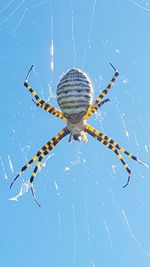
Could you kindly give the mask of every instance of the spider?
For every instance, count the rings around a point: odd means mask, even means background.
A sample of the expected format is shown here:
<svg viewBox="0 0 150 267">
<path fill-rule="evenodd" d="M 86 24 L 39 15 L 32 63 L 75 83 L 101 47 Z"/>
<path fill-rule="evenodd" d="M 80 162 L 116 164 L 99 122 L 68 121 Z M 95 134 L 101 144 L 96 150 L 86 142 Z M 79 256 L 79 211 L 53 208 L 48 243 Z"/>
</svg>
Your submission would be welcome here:
<svg viewBox="0 0 150 267">
<path fill-rule="evenodd" d="M 120 152 L 124 153 L 129 157 L 143 165 L 149 168 L 149 166 L 140 160 L 135 156 L 127 151 L 122 147 L 115 141 L 94 128 L 91 125 L 87 124 L 87 120 L 104 104 L 110 100 L 108 98 L 102 101 L 102 100 L 110 90 L 117 77 L 119 76 L 119 73 L 113 65 L 114 64 L 110 63 L 111 66 L 115 72 L 111 80 L 108 85 L 99 95 L 92 104 L 93 92 L 93 87 L 88 75 L 79 69 L 75 68 L 68 71 L 61 79 L 57 87 L 57 99 L 59 107 L 62 111 L 58 110 L 41 99 L 28 83 L 29 76 L 33 68 L 33 64 L 30 68 L 25 79 L 24 85 L 31 94 L 35 99 L 35 100 L 32 99 L 36 106 L 43 109 L 64 121 L 67 125 L 40 149 L 33 157 L 30 161 L 23 166 L 18 174 L 11 183 L 10 188 L 12 187 L 14 183 L 33 162 L 37 161 L 36 165 L 32 173 L 29 184 L 31 189 L 32 194 L 35 201 L 39 207 L 41 206 L 37 200 L 34 189 L 33 184 L 36 174 L 44 157 L 66 136 L 69 135 L 69 141 L 73 140 L 87 142 L 87 134 L 88 134 L 95 138 L 109 149 L 113 151 L 126 170 L 128 174 L 128 179 L 126 183 L 123 187 L 124 189 L 129 183 L 131 175 L 131 171 L 128 165 L 124 160 Z"/>
</svg>

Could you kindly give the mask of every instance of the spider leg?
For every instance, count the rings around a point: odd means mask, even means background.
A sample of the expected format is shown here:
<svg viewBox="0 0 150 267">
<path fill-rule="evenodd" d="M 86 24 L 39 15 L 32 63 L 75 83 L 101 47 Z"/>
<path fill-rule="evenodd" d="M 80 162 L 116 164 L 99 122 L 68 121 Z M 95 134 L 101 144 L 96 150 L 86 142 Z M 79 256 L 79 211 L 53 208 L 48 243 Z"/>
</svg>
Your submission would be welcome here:
<svg viewBox="0 0 150 267">
<path fill-rule="evenodd" d="M 40 166 L 41 162 L 46 155 L 50 153 L 49 152 L 57 145 L 55 144 L 58 144 L 62 138 L 68 134 L 69 134 L 69 131 L 66 127 L 66 133 L 64 134 L 60 134 L 60 133 L 49 141 L 48 146 L 43 152 L 44 153 L 41 153 L 39 157 L 35 167 L 32 173 L 30 180 L 30 185 L 32 194 L 35 201 L 39 207 L 41 206 L 37 200 L 35 193 L 35 191 L 33 186 L 33 182 L 36 176 L 38 170 Z"/>
<path fill-rule="evenodd" d="M 132 154 L 127 151 L 122 147 L 115 141 L 102 133 L 99 131 L 95 129 L 90 125 L 87 124 L 86 126 L 86 130 L 88 130 L 96 136 L 98 136 L 105 140 L 114 147 L 119 150 L 123 153 L 127 155 L 130 159 L 131 158 L 141 164 L 145 166 L 146 167 L 150 167 L 147 164 L 142 161 Z"/>
<path fill-rule="evenodd" d="M 92 108 L 90 106 L 90 112 L 89 110 L 85 116 L 86 121 L 88 118 L 89 120 L 89 116 L 90 118 L 100 107 L 101 109 L 101 106 L 107 102 L 111 101 L 107 98 L 108 99 L 106 99 L 103 101 L 102 101 L 96 105 L 96 106 Z"/>
<path fill-rule="evenodd" d="M 34 98 L 35 96 L 36 101 L 33 102 L 37 105 L 37 106 L 42 108 L 46 110 L 48 112 L 56 116 L 57 117 L 58 117 L 66 122 L 66 118 L 63 116 L 62 112 L 57 109 L 56 109 L 52 106 L 48 104 L 37 95 L 37 94 L 31 87 L 28 83 L 28 80 L 31 72 L 33 68 L 33 65 L 32 65 L 28 72 L 24 82 L 24 85 L 27 89 L 32 95 Z"/>
<path fill-rule="evenodd" d="M 44 150 L 42 154 L 40 154 L 40 155 L 37 162 L 35 167 L 32 173 L 30 180 L 30 186 L 32 194 L 33 197 L 38 206 L 41 207 L 41 206 L 38 201 L 36 197 L 34 188 L 33 186 L 33 182 L 36 176 L 38 170 L 40 166 L 41 162 L 46 155 L 53 149 L 53 146 L 49 146 L 49 149 Z"/>
<path fill-rule="evenodd" d="M 104 89 L 96 99 L 94 102 L 89 108 L 86 115 L 86 119 L 87 119 L 92 115 L 96 112 L 95 111 L 101 106 L 98 106 L 98 105 L 101 101 L 104 96 L 105 98 L 105 96 L 110 90 L 112 86 L 116 80 L 116 79 L 119 75 L 119 73 L 116 69 L 112 64 L 110 61 L 110 64 L 114 70 L 115 72 L 113 77 L 106 88 Z M 93 109 L 96 108 L 96 110 Z"/>
<path fill-rule="evenodd" d="M 126 163 L 121 155 L 115 147 L 111 144 L 101 137 L 97 135 L 93 132 L 86 128 L 85 131 L 99 141 L 103 144 L 108 148 L 114 152 L 117 156 L 119 160 L 120 160 L 123 165 L 123 166 L 126 170 L 128 174 L 128 178 L 127 182 L 123 187 L 123 188 L 127 186 L 129 183 L 131 175 L 131 171 L 127 164 Z"/>
<path fill-rule="evenodd" d="M 61 119 L 65 122 L 67 122 L 67 119 L 64 117 L 62 112 L 57 109 L 46 103 L 42 104 L 37 102 L 33 99 L 32 100 L 36 106 L 41 108 L 52 114 L 57 117 Z"/>
<path fill-rule="evenodd" d="M 39 150 L 29 162 L 24 165 L 16 177 L 15 177 L 10 186 L 10 190 L 11 188 L 15 182 L 23 173 L 29 166 L 30 168 L 30 165 L 38 159 L 41 155 L 42 154 L 47 150 L 51 150 L 57 143 L 59 143 L 60 140 L 68 134 L 70 133 L 67 127 L 65 127 L 48 142 Z"/>
<path fill-rule="evenodd" d="M 124 148 L 120 147 L 120 145 L 110 138 L 98 131 L 91 126 L 90 125 L 86 125 L 85 131 L 99 141 L 116 154 L 118 158 L 121 162 L 128 173 L 128 179 L 127 183 L 123 186 L 123 188 L 127 186 L 129 184 L 131 173 L 131 171 L 128 165 L 124 160 L 120 153 L 119 154 L 118 149 L 122 152 L 126 154 L 129 158 L 131 158 L 136 161 L 145 166 L 148 167 L 148 165 L 141 161 L 136 157 L 131 154 L 132 153 L 127 152 Z"/>
</svg>

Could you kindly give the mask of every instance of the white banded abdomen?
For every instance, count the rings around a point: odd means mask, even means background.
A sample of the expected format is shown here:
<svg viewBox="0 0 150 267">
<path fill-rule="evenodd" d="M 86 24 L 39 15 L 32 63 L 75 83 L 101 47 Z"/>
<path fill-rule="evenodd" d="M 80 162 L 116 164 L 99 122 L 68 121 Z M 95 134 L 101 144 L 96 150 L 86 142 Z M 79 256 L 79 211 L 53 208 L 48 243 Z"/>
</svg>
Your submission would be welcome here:
<svg viewBox="0 0 150 267">
<path fill-rule="evenodd" d="M 87 75 L 79 69 L 75 68 L 74 68 L 70 70 L 61 78 L 61 79 L 57 87 L 57 100 L 60 107 L 65 117 L 71 119 L 71 120 L 78 119 L 82 118 L 86 113 L 88 109 L 92 102 L 93 94 L 93 89 L 92 84 L 90 80 Z"/>
</svg>

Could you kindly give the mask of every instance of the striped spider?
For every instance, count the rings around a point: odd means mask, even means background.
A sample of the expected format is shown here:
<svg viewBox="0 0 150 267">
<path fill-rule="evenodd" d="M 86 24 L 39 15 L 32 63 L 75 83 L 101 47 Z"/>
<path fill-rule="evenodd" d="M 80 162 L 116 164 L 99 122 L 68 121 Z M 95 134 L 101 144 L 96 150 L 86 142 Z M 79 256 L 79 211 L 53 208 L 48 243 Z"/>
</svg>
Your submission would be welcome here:
<svg viewBox="0 0 150 267">
<path fill-rule="evenodd" d="M 149 166 L 140 160 L 135 156 L 128 152 L 115 141 L 92 127 L 91 125 L 87 124 L 87 120 L 105 103 L 109 101 L 109 99 L 102 100 L 110 90 L 117 77 L 119 76 L 119 73 L 114 66 L 110 63 L 111 66 L 115 72 L 113 77 L 106 88 L 103 90 L 92 104 L 93 92 L 93 87 L 91 82 L 87 75 L 79 69 L 75 68 L 68 71 L 61 79 L 57 87 L 57 101 L 61 111 L 48 104 L 38 96 L 28 83 L 28 81 L 33 65 L 31 67 L 27 74 L 24 85 L 31 94 L 36 100 L 33 100 L 37 107 L 41 108 L 52 114 L 65 122 L 67 125 L 40 149 L 33 157 L 29 162 L 24 165 L 18 174 L 11 183 L 10 188 L 12 187 L 14 183 L 33 162 L 37 161 L 36 165 L 32 173 L 30 180 L 30 186 L 34 200 L 40 206 L 39 202 L 37 200 L 34 189 L 33 184 L 36 174 L 44 157 L 67 135 L 69 135 L 69 141 L 75 140 L 80 141 L 87 142 L 87 134 L 89 134 L 115 153 L 121 163 L 126 170 L 128 174 L 128 178 L 127 183 L 122 187 L 125 188 L 129 183 L 131 175 L 131 171 L 127 164 L 120 153 L 121 152 L 125 154 L 129 157 L 143 165 L 147 167 Z"/>
</svg>

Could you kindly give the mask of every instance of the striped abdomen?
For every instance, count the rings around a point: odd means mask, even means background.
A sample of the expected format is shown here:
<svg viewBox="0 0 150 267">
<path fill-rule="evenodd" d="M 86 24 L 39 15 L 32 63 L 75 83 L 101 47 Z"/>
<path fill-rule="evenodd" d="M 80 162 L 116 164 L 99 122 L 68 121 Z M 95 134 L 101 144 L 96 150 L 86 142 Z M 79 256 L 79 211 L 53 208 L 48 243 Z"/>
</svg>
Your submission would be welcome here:
<svg viewBox="0 0 150 267">
<path fill-rule="evenodd" d="M 74 68 L 74 69 L 69 70 L 61 79 L 57 87 L 57 97 L 58 103 L 65 117 L 73 120 L 74 119 L 79 119 L 85 115 L 87 111 L 87 110 L 91 104 L 93 95 L 93 89 L 92 84 L 90 80 L 86 74 L 79 69 Z"/>
</svg>

